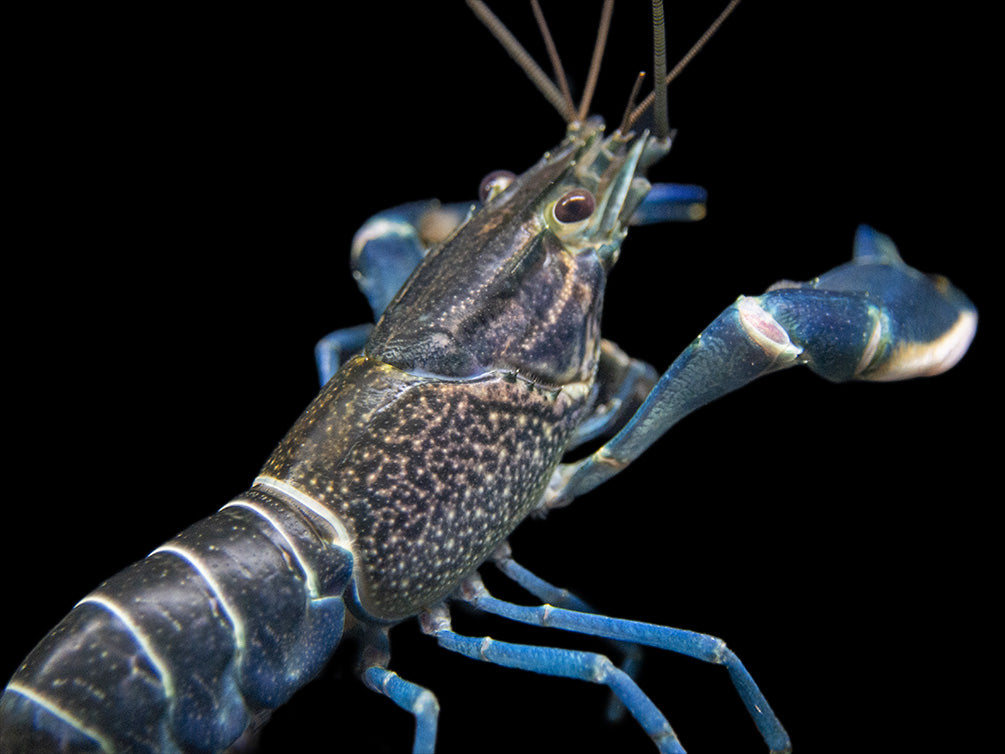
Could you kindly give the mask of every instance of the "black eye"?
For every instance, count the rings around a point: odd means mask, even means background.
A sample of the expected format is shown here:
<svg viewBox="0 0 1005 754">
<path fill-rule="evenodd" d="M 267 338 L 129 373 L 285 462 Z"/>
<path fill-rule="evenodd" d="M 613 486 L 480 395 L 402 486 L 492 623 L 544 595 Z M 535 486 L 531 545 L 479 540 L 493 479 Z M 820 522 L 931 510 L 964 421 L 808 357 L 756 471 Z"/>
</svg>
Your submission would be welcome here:
<svg viewBox="0 0 1005 754">
<path fill-rule="evenodd" d="M 513 172 L 505 170 L 498 170 L 490 173 L 483 178 L 479 187 L 479 198 L 482 203 L 485 203 L 506 189 L 513 181 L 516 177 Z"/>
<path fill-rule="evenodd" d="M 575 189 L 568 192 L 557 201 L 554 206 L 554 218 L 562 224 L 576 223 L 586 219 L 592 215 L 595 209 L 595 200 L 591 193 L 584 189 Z"/>
</svg>

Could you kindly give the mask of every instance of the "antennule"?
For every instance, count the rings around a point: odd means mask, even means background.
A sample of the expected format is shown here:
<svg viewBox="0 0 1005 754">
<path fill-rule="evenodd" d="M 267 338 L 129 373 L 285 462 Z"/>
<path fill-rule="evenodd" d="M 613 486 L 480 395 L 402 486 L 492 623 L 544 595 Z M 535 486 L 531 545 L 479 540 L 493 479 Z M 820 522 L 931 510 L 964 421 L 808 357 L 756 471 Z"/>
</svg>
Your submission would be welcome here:
<svg viewBox="0 0 1005 754">
<path fill-rule="evenodd" d="M 646 75 L 644 71 L 640 71 L 636 77 L 621 121 L 618 127 L 617 131 L 626 137 L 630 127 L 628 120 L 636 104 L 638 95 Z"/>
</svg>

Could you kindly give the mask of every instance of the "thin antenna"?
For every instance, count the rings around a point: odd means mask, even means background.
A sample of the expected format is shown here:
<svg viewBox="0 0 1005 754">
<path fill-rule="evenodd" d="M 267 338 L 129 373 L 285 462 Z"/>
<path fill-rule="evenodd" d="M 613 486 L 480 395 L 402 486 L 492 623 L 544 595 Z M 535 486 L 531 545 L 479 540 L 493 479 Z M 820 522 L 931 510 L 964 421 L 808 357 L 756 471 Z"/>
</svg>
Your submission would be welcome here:
<svg viewBox="0 0 1005 754">
<path fill-rule="evenodd" d="M 578 121 L 583 121 L 589 114 L 589 109 L 593 96 L 598 78 L 613 11 L 614 0 L 605 0 L 588 76 L 582 99 L 577 116 Z"/>
<path fill-rule="evenodd" d="M 571 122 L 576 116 L 576 110 L 562 64 L 541 8 L 537 0 L 531 0 L 531 5 L 555 73 L 556 79 L 561 90 L 566 110 L 566 119 Z"/>
<path fill-rule="evenodd" d="M 621 135 L 627 135 L 629 128 L 630 130 L 629 118 L 636 104 L 639 92 L 646 75 L 645 72 L 639 72 L 634 83 L 620 124 L 617 130 Z"/>
<path fill-rule="evenodd" d="M 509 31 L 481 0 L 465 0 L 471 9 L 547 100 L 558 112 L 562 118 L 568 120 L 570 114 L 567 110 L 567 104 L 560 91 Z"/>
<path fill-rule="evenodd" d="M 668 85 L 686 66 L 704 46 L 738 5 L 741 0 L 731 0 L 726 7 L 704 33 L 666 76 L 663 86 Z M 628 120 L 627 125 L 629 129 L 653 103 L 656 97 L 655 91 L 642 101 L 638 107 L 634 110 Z M 660 88 L 658 82 L 656 88 Z"/>
<path fill-rule="evenodd" d="M 530 1 L 558 80 L 558 86 L 554 83 L 504 25 L 481 0 L 465 0 L 472 11 L 501 45 L 545 98 L 568 123 L 580 122 L 587 117 L 598 78 L 611 20 L 614 0 L 605 0 L 589 73 L 581 103 L 576 110 L 558 54 L 537 0 Z M 716 32 L 741 0 L 732 0 L 686 54 L 667 75 L 663 75 L 666 66 L 664 21 L 662 0 L 652 0 L 654 36 L 654 64 L 657 82 L 662 78 L 663 82 L 622 120 L 619 130 L 625 134 L 645 111 L 656 102 L 655 138 L 664 139 L 670 134 L 666 91 L 666 86 L 680 73 Z M 629 102 L 633 103 L 637 94 L 635 90 Z"/>
<path fill-rule="evenodd" d="M 654 135 L 656 139 L 661 140 L 665 139 L 669 133 L 668 104 L 667 87 L 660 84 L 666 77 L 666 49 L 663 5 L 662 0 L 652 0 L 654 63 L 654 80 L 656 84 L 654 88 Z"/>
</svg>

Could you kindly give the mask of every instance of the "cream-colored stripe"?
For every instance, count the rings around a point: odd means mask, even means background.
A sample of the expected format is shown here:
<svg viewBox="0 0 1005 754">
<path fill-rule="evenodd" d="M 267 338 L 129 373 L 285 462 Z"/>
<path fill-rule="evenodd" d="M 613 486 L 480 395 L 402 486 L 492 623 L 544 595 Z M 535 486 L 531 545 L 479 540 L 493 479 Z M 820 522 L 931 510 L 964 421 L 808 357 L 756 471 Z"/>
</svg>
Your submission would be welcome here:
<svg viewBox="0 0 1005 754">
<path fill-rule="evenodd" d="M 335 532 L 335 538 L 333 543 L 347 549 L 351 549 L 351 538 L 344 524 L 336 517 L 334 513 L 321 503 L 290 484 L 268 476 L 259 476 L 254 481 L 253 486 L 266 488 L 278 493 L 292 500 L 322 519 L 330 525 Z"/>
<path fill-rule="evenodd" d="M 174 690 L 173 678 L 168 668 L 168 664 L 158 653 L 138 625 L 123 607 L 107 597 L 99 594 L 90 594 L 79 601 L 75 607 L 88 603 L 98 605 L 114 615 L 117 619 L 123 623 L 140 646 L 157 673 L 164 687 L 165 697 L 169 700 L 173 698 Z"/>
<path fill-rule="evenodd" d="M 28 699 L 98 743 L 104 752 L 113 752 L 113 745 L 107 738 L 85 724 L 77 717 L 63 710 L 57 703 L 46 696 L 20 683 L 13 681 L 7 685 L 5 692 L 14 692 Z"/>
<path fill-rule="evenodd" d="M 878 381 L 890 381 L 919 376 L 933 376 L 946 371 L 955 365 L 966 352 L 976 332 L 977 314 L 971 310 L 962 311 L 953 326 L 939 338 L 931 342 L 902 344 L 896 348 L 893 355 L 885 366 L 873 373 L 867 375 L 867 379 Z"/>
<path fill-rule="evenodd" d="M 198 554 L 186 547 L 175 544 L 168 543 L 154 550 L 150 555 L 158 553 L 168 553 L 180 558 L 196 571 L 213 593 L 225 615 L 232 624 L 236 648 L 239 653 L 243 651 L 246 645 L 246 634 L 243 621 L 235 607 L 229 601 L 222 587 L 217 580 L 209 567 Z"/>
<path fill-rule="evenodd" d="M 318 596 L 318 584 L 316 575 L 312 569 L 308 567 L 294 540 L 286 532 L 280 522 L 274 519 L 269 512 L 252 501 L 242 498 L 238 498 L 226 504 L 221 510 L 231 507 L 242 507 L 251 511 L 269 523 L 282 537 L 287 544 L 297 563 L 305 575 L 309 594 L 312 598 Z"/>
</svg>

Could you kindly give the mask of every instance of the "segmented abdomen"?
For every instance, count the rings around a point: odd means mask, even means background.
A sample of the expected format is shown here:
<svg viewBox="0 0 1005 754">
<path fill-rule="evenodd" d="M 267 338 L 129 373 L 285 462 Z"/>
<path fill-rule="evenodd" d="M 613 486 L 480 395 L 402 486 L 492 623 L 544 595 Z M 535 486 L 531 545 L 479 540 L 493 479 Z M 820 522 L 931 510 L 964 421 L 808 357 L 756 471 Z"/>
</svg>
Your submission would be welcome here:
<svg viewBox="0 0 1005 754">
<path fill-rule="evenodd" d="M 323 667 L 341 638 L 344 614 L 342 595 L 351 577 L 352 555 L 337 545 L 330 527 L 277 490 L 257 486 L 102 584 L 79 603 L 31 652 L 0 697 L 0 748 L 3 752 L 94 751 L 175 752 L 223 750 L 240 736 L 256 714 L 279 706 Z"/>
</svg>

